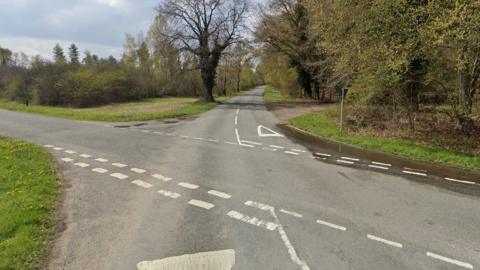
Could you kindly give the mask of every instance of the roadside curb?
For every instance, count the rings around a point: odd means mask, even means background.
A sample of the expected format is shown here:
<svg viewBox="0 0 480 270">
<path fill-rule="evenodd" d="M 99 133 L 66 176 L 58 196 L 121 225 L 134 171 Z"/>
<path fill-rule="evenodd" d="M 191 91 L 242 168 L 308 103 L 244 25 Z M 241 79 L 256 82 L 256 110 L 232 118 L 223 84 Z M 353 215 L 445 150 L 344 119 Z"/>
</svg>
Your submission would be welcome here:
<svg viewBox="0 0 480 270">
<path fill-rule="evenodd" d="M 369 160 L 387 160 L 397 167 L 404 168 L 413 167 L 431 172 L 441 172 L 439 173 L 430 173 L 431 175 L 447 179 L 454 179 L 459 178 L 471 181 L 480 184 L 480 171 L 476 171 L 469 169 L 465 169 L 432 163 L 427 161 L 417 160 L 393 154 L 391 154 L 379 151 L 366 149 L 359 146 L 345 143 L 335 140 L 323 137 L 301 129 L 289 124 L 280 126 L 282 129 L 301 140 L 307 143 L 310 147 L 306 148 L 321 148 L 328 149 L 334 152 L 345 154 Z"/>
</svg>

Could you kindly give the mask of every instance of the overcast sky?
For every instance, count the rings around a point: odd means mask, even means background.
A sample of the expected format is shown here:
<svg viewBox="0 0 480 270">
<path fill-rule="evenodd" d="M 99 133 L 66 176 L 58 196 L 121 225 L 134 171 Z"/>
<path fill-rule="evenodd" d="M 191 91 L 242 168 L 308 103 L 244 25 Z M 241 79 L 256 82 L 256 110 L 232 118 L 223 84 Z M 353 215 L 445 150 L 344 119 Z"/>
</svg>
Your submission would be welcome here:
<svg viewBox="0 0 480 270">
<path fill-rule="evenodd" d="M 146 33 L 156 14 L 154 8 L 158 6 L 161 0 L 0 0 L 0 47 L 5 47 L 15 52 L 23 52 L 31 56 L 38 54 L 46 58 L 52 58 L 52 50 L 57 42 L 66 49 L 74 42 L 79 48 L 81 52 L 88 50 L 102 57 L 114 56 L 120 58 L 126 33 L 136 36 L 141 32 Z M 265 2 L 265 0 L 250 0 L 253 5 Z"/>
<path fill-rule="evenodd" d="M 155 16 L 154 8 L 159 4 L 160 0 L 0 0 L 0 46 L 8 48 L 15 52 L 22 51 L 30 55 L 39 54 L 50 59 L 52 48 L 58 42 L 65 48 L 75 42 L 81 51 L 88 50 L 103 57 L 111 55 L 116 57 L 120 56 L 126 32 L 136 35 L 140 32 L 146 32 Z"/>
</svg>

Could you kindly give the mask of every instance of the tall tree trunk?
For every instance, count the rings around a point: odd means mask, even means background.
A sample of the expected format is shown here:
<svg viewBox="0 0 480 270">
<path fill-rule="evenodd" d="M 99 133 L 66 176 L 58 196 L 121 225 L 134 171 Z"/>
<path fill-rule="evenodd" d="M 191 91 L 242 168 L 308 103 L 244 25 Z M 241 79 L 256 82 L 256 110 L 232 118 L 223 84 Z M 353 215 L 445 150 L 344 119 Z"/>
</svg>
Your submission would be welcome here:
<svg viewBox="0 0 480 270">
<path fill-rule="evenodd" d="M 205 94 L 204 99 L 207 101 L 215 101 L 214 97 L 213 96 L 213 89 L 215 82 L 215 70 L 213 70 L 209 68 L 202 68 L 201 73 L 202 80 L 205 88 Z"/>
</svg>

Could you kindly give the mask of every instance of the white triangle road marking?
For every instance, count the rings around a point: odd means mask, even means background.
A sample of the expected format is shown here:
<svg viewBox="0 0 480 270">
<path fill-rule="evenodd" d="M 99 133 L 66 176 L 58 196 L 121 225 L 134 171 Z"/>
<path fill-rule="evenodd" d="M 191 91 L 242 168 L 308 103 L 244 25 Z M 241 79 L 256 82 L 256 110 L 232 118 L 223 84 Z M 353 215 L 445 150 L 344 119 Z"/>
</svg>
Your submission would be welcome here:
<svg viewBox="0 0 480 270">
<path fill-rule="evenodd" d="M 262 125 L 259 125 L 257 129 L 258 135 L 260 137 L 284 137 L 283 135 L 278 133 L 278 132 L 273 131 L 273 130 L 266 127 Z M 261 130 L 265 130 L 266 132 L 266 133 L 263 131 Z"/>
</svg>

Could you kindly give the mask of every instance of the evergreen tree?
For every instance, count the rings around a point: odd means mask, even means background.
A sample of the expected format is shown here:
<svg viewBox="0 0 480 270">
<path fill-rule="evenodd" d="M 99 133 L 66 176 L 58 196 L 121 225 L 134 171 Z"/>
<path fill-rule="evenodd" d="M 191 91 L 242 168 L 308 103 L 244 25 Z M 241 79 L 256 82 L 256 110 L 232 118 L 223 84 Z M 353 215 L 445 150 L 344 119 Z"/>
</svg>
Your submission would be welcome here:
<svg viewBox="0 0 480 270">
<path fill-rule="evenodd" d="M 65 63 L 66 61 L 66 59 L 64 53 L 63 48 L 57 43 L 53 49 L 54 59 L 56 63 Z"/>
<path fill-rule="evenodd" d="M 75 64 L 75 65 L 79 64 L 79 53 L 78 48 L 73 42 L 69 48 L 69 53 L 70 63 Z"/>
</svg>

